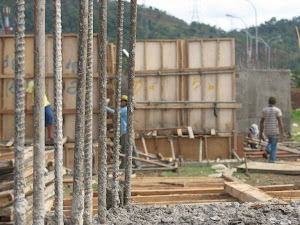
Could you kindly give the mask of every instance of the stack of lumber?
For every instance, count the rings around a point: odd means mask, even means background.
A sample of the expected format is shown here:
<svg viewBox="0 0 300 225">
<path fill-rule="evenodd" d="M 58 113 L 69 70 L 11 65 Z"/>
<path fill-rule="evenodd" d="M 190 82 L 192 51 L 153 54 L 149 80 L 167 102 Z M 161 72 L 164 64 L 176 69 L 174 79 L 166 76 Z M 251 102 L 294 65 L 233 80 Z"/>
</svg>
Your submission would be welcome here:
<svg viewBox="0 0 300 225">
<path fill-rule="evenodd" d="M 1 145 L 0 148 L 0 214 L 0 224 L 13 224 L 13 209 L 14 193 L 13 189 L 14 183 L 14 148 L 11 146 Z M 24 151 L 24 176 L 26 184 L 25 193 L 26 198 L 28 205 L 26 212 L 27 212 L 27 220 L 26 224 L 31 224 L 32 222 L 33 191 L 33 146 L 27 146 Z M 53 147 L 47 147 L 45 153 L 45 166 L 48 171 L 45 170 L 45 201 L 46 210 L 49 210 L 50 206 L 54 204 L 52 203 L 54 195 L 54 151 Z"/>
</svg>

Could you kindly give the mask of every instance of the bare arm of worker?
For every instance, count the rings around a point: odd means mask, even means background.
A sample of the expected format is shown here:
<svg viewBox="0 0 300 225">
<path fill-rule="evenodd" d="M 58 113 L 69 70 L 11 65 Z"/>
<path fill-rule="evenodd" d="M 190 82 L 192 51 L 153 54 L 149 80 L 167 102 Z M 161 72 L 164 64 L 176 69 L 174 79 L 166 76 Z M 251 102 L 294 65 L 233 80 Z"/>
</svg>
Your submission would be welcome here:
<svg viewBox="0 0 300 225">
<path fill-rule="evenodd" d="M 279 127 L 281 131 L 282 137 L 285 138 L 284 125 L 283 124 L 282 117 L 277 117 L 278 123 L 279 123 Z"/>
<path fill-rule="evenodd" d="M 30 93 L 27 93 L 26 91 L 25 96 L 25 112 L 28 112 L 30 109 L 30 102 L 29 104 L 30 100 Z"/>
<path fill-rule="evenodd" d="M 259 134 L 259 138 L 262 139 L 263 139 L 263 135 L 264 123 L 264 118 L 261 118 L 260 125 Z"/>
</svg>

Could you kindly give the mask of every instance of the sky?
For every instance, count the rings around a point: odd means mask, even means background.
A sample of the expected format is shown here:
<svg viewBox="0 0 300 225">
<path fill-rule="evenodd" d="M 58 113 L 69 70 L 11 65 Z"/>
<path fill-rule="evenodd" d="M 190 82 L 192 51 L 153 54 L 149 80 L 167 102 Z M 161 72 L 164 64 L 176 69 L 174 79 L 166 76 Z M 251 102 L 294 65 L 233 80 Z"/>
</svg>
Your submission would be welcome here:
<svg viewBox="0 0 300 225">
<path fill-rule="evenodd" d="M 138 4 L 143 4 L 148 7 L 151 6 L 167 12 L 167 13 L 183 20 L 190 24 L 193 20 L 198 22 L 207 24 L 221 28 L 227 31 L 235 29 L 244 29 L 246 25 L 248 27 L 255 26 L 256 23 L 255 8 L 257 13 L 257 25 L 264 23 L 265 21 L 269 21 L 272 17 L 276 17 L 277 20 L 284 19 L 291 19 L 300 16 L 300 0 L 250 0 L 251 4 L 248 0 L 138 0 Z M 239 18 L 231 18 L 224 15 L 228 14 Z"/>
</svg>

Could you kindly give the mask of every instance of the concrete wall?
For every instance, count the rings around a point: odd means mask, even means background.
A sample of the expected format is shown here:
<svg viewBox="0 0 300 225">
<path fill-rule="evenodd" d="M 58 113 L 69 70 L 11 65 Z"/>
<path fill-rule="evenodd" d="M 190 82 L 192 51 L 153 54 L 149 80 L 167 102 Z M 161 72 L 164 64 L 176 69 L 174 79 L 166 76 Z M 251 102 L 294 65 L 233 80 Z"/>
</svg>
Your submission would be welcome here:
<svg viewBox="0 0 300 225">
<path fill-rule="evenodd" d="M 290 76 L 290 70 L 273 70 L 269 71 L 265 70 L 253 71 L 240 70 L 236 72 L 239 74 L 239 78 L 236 79 L 237 91 L 237 102 L 242 103 L 242 108 L 237 111 L 237 120 L 238 132 L 243 134 L 247 133 L 250 126 L 254 123 L 259 124 L 261 116 L 262 109 L 268 105 L 268 98 L 271 96 L 275 96 L 277 98 L 277 102 L 276 106 L 280 108 L 283 114 L 283 120 L 286 133 L 289 133 L 291 129 L 291 99 Z"/>
</svg>

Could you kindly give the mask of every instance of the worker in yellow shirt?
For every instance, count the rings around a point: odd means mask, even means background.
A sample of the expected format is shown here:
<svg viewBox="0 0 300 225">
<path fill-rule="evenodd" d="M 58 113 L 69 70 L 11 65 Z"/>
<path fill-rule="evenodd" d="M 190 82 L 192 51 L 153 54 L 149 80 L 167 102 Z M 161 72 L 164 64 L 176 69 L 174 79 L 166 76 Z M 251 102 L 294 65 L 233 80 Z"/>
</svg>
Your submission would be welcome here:
<svg viewBox="0 0 300 225">
<path fill-rule="evenodd" d="M 44 97 L 45 115 L 45 127 L 47 127 L 48 133 L 48 138 L 52 140 L 53 138 L 54 140 L 53 131 L 53 126 L 54 118 L 50 103 L 47 98 L 46 93 Z M 29 100 L 31 99 L 32 107 L 34 104 L 34 81 L 30 81 L 26 90 L 26 94 L 25 98 L 26 104 L 25 109 L 27 112 L 30 108 Z"/>
</svg>

